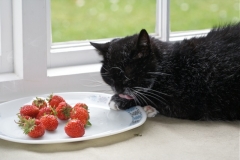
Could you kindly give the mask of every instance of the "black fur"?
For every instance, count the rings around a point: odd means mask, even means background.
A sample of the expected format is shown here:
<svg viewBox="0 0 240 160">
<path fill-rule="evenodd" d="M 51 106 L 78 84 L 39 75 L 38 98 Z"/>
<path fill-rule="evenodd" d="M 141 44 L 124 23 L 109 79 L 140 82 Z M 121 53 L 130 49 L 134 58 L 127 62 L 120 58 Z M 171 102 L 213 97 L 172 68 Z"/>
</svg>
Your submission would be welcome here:
<svg viewBox="0 0 240 160">
<path fill-rule="evenodd" d="M 99 52 L 103 57 L 103 65 L 101 71 L 102 77 L 105 82 L 110 85 L 115 93 L 112 99 L 121 109 L 126 109 L 137 104 L 143 106 L 150 105 L 156 108 L 160 114 L 171 117 L 195 120 L 240 120 L 240 23 L 236 23 L 214 28 L 205 36 L 173 43 L 168 42 L 164 42 L 149 36 L 147 32 L 143 30 L 138 34 L 123 38 L 115 39 L 105 44 L 101 44 L 91 43 Z M 130 96 L 134 99 L 127 99 L 119 97 L 119 93 Z"/>
</svg>

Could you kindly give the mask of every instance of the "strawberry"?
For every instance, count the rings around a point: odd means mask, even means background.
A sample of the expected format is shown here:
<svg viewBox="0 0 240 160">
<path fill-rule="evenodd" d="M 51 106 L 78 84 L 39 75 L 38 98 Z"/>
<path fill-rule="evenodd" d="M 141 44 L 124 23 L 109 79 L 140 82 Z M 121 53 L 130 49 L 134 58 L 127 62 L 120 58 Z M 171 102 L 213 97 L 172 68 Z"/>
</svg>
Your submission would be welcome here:
<svg viewBox="0 0 240 160">
<path fill-rule="evenodd" d="M 88 110 L 88 106 L 84 103 L 79 103 L 75 104 L 74 108 L 77 107 L 81 107 L 86 109 L 87 110 Z"/>
<path fill-rule="evenodd" d="M 84 126 L 80 120 L 75 119 L 68 121 L 68 122 L 65 126 L 64 128 L 65 132 L 68 136 L 72 138 L 81 137 L 85 134 L 85 130 Z"/>
<path fill-rule="evenodd" d="M 47 107 L 47 103 L 44 99 L 37 97 L 32 101 L 32 105 L 35 105 L 36 106 L 40 109 L 44 107 Z"/>
<path fill-rule="evenodd" d="M 60 103 L 59 103 L 58 107 L 56 109 L 57 117 L 61 120 L 68 120 L 70 117 L 70 113 L 72 109 L 72 107 L 68 104 L 66 102 L 62 102 Z"/>
<path fill-rule="evenodd" d="M 25 121 L 31 118 L 30 116 L 22 116 L 19 114 L 17 114 L 17 115 L 19 119 L 17 123 L 14 119 L 14 121 L 21 127 L 24 125 Z"/>
<path fill-rule="evenodd" d="M 77 119 L 81 121 L 85 126 L 89 126 L 92 124 L 88 121 L 89 119 L 89 115 L 88 111 L 84 108 L 80 107 L 77 107 L 75 106 L 70 113 L 70 118 L 73 119 Z"/>
<path fill-rule="evenodd" d="M 44 135 L 45 131 L 45 128 L 41 121 L 37 119 L 31 118 L 29 119 L 25 119 L 23 123 L 21 124 L 23 125 L 20 125 L 23 130 L 24 134 L 27 134 L 29 137 L 34 138 L 38 138 Z"/>
<path fill-rule="evenodd" d="M 44 107 L 40 109 L 38 115 L 37 114 L 36 119 L 40 119 L 43 115 L 55 115 L 55 113 L 54 109 L 53 109 L 49 107 Z"/>
<path fill-rule="evenodd" d="M 45 127 L 45 129 L 49 131 L 53 131 L 57 129 L 58 125 L 58 121 L 56 116 L 52 115 L 46 115 L 42 116 L 40 120 Z"/>
<path fill-rule="evenodd" d="M 58 107 L 59 103 L 64 102 L 66 101 L 61 97 L 62 96 L 56 95 L 51 94 L 47 99 L 48 102 L 51 107 L 56 108 Z"/>
<path fill-rule="evenodd" d="M 23 116 L 29 116 L 33 118 L 35 118 L 39 112 L 39 108 L 33 105 L 24 105 L 24 106 L 20 108 L 20 115 Z"/>
</svg>

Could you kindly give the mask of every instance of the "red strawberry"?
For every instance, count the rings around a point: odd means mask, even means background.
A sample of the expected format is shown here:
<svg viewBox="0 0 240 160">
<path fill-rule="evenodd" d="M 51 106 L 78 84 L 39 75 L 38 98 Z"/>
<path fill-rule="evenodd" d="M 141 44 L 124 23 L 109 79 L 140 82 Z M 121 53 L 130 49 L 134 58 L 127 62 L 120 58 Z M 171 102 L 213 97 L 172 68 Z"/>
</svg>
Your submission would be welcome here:
<svg viewBox="0 0 240 160">
<path fill-rule="evenodd" d="M 61 120 L 68 120 L 70 117 L 70 113 L 72 109 L 72 107 L 68 104 L 66 102 L 62 102 L 60 103 L 59 104 L 57 108 L 56 107 L 57 117 Z"/>
<path fill-rule="evenodd" d="M 32 104 L 33 105 L 37 106 L 39 109 L 44 108 L 42 107 L 47 107 L 47 103 L 44 99 L 36 97 L 33 101 Z"/>
<path fill-rule="evenodd" d="M 53 131 L 57 129 L 58 125 L 58 121 L 56 116 L 52 115 L 45 115 L 43 116 L 42 116 L 40 120 L 43 124 L 44 125 L 46 130 L 51 131 Z"/>
<path fill-rule="evenodd" d="M 71 120 L 66 124 L 64 128 L 65 132 L 69 137 L 74 138 L 78 137 L 82 137 L 85 133 L 84 125 L 82 124 L 80 120 L 74 119 L 72 120 Z"/>
<path fill-rule="evenodd" d="M 23 125 L 21 125 L 22 130 L 23 128 L 24 133 L 33 138 L 38 138 L 44 135 L 45 131 L 45 128 L 41 121 L 37 119 L 31 118 L 29 119 L 24 121 Z"/>
<path fill-rule="evenodd" d="M 92 124 L 88 121 L 89 119 L 89 115 L 88 111 L 84 108 L 80 107 L 77 107 L 75 106 L 70 113 L 70 118 L 73 119 L 77 119 L 81 121 L 86 127 L 86 125 L 90 125 Z"/>
<path fill-rule="evenodd" d="M 55 113 L 54 114 L 54 109 L 53 109 L 49 107 L 44 107 L 40 109 L 38 115 L 37 114 L 36 118 L 39 119 L 44 115 L 54 115 Z"/>
<path fill-rule="evenodd" d="M 47 99 L 48 102 L 50 106 L 54 108 L 58 107 L 59 103 L 64 102 L 66 101 L 61 97 L 62 96 L 56 95 L 51 94 Z"/>
<path fill-rule="evenodd" d="M 33 105 L 24 105 L 24 106 L 20 108 L 20 115 L 23 116 L 29 116 L 33 118 L 35 118 L 39 112 L 39 108 Z"/>
<path fill-rule="evenodd" d="M 74 108 L 77 107 L 81 107 L 86 109 L 87 110 L 88 110 L 88 106 L 84 103 L 79 103 L 75 104 Z"/>
</svg>

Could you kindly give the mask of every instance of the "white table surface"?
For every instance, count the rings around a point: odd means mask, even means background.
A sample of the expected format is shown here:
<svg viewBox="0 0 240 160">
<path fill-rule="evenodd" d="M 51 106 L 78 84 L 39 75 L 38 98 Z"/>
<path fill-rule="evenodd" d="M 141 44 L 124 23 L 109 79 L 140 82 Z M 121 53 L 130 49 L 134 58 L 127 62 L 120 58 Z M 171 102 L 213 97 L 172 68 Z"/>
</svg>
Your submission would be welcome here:
<svg viewBox="0 0 240 160">
<path fill-rule="evenodd" d="M 46 160 L 50 159 L 63 160 L 139 160 L 239 160 L 239 122 L 211 122 L 191 121 L 168 118 L 160 116 L 154 118 L 150 118 L 141 126 L 132 130 L 112 136 L 86 141 L 70 143 L 52 144 L 23 144 L 6 141 L 0 139 L 0 160 L 28 160 L 32 159 L 37 160 Z"/>
</svg>

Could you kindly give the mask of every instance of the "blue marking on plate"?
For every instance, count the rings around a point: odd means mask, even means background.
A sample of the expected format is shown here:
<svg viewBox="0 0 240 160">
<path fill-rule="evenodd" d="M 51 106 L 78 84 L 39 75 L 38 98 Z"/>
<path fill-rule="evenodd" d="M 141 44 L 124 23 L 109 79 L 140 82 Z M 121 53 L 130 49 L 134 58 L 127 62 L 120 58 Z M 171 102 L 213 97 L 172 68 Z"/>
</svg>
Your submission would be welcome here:
<svg viewBox="0 0 240 160">
<path fill-rule="evenodd" d="M 131 121 L 130 125 L 133 125 L 139 122 L 142 118 L 142 114 L 140 110 L 138 109 L 140 108 L 135 107 L 131 107 L 133 108 L 130 108 L 126 110 L 132 117 L 132 123 Z"/>
<path fill-rule="evenodd" d="M 107 103 L 109 98 L 105 96 L 99 96 L 98 101 L 100 103 Z"/>
<path fill-rule="evenodd" d="M 91 101 L 99 103 L 107 104 L 110 99 L 110 97 L 108 96 L 94 95 L 92 95 L 88 97 Z"/>
<path fill-rule="evenodd" d="M 97 101 L 97 96 L 96 95 L 92 95 L 88 98 L 92 101 Z"/>
</svg>

